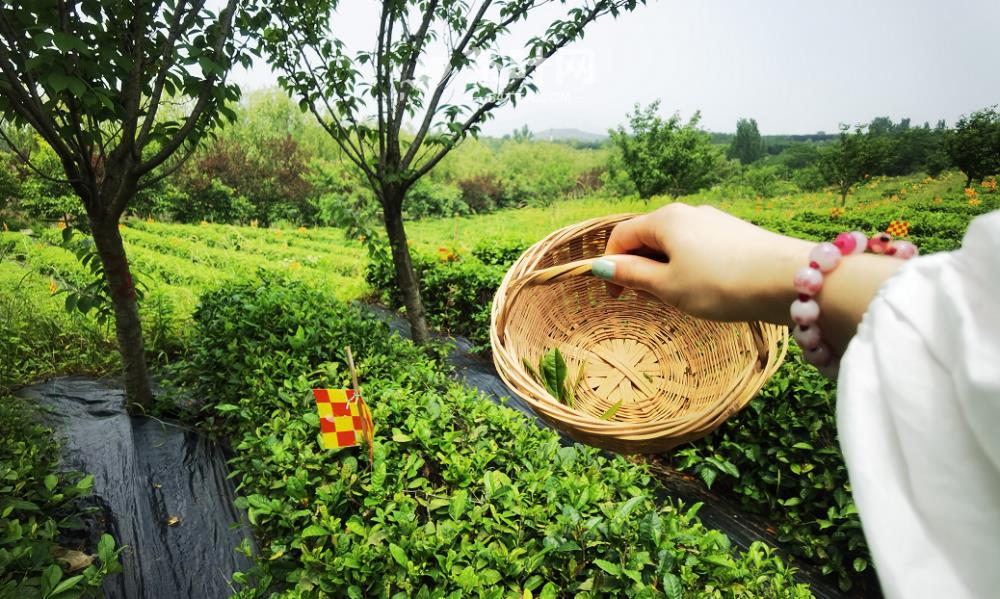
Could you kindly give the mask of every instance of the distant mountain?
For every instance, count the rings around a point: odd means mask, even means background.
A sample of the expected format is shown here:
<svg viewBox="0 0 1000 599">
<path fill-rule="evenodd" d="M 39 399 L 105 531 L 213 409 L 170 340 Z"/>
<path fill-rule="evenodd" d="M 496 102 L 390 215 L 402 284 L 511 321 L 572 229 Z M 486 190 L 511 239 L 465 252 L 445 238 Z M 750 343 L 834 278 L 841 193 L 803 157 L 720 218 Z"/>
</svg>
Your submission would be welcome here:
<svg viewBox="0 0 1000 599">
<path fill-rule="evenodd" d="M 602 141 L 608 137 L 603 134 L 596 134 L 572 128 L 562 128 L 558 129 L 549 129 L 533 132 L 533 139 L 541 141 L 562 141 L 573 140 L 587 142 L 591 142 Z"/>
</svg>

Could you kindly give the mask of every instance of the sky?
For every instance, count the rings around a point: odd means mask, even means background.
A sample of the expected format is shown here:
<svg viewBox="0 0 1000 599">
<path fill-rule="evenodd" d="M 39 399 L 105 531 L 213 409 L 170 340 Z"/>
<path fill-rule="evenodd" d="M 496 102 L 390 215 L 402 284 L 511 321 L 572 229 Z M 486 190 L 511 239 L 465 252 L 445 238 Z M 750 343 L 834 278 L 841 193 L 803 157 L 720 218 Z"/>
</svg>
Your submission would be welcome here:
<svg viewBox="0 0 1000 599">
<path fill-rule="evenodd" d="M 877 116 L 908 117 L 916 124 L 946 119 L 950 125 L 962 114 L 1000 103 L 1000 46 L 995 28 L 1000 21 L 1000 0 L 827 0 L 653 0 L 632 12 L 592 23 L 585 36 L 539 67 L 535 80 L 540 91 L 519 102 L 516 108 L 504 107 L 482 128 L 485 135 L 502 135 L 526 124 L 533 132 L 551 128 L 574 128 L 600 134 L 624 122 L 633 105 L 660 99 L 663 115 L 677 111 L 686 119 L 700 109 L 702 127 L 714 131 L 733 131 L 738 117 L 755 118 L 763 134 L 835 132 L 840 123 L 864 123 Z M 373 45 L 377 4 L 371 0 L 343 0 L 336 16 L 334 30 L 353 50 Z M 276 78 L 265 65 L 255 65 L 251 71 L 234 73 L 235 80 L 246 90 L 274 85 Z M 558 13 L 546 8 L 537 19 L 512 32 L 511 40 L 516 46 L 548 25 Z M 423 66 L 429 75 L 438 71 L 433 52 Z"/>
</svg>

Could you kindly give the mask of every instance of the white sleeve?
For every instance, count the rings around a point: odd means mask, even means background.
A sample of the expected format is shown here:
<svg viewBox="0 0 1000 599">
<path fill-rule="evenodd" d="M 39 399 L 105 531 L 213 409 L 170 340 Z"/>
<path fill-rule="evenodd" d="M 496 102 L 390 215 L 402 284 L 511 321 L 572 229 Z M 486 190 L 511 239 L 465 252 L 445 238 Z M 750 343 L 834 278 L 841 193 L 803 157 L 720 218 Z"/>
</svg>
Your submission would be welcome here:
<svg viewBox="0 0 1000 599">
<path fill-rule="evenodd" d="M 915 598 L 997 597 L 1000 592 L 1000 210 L 976 218 L 969 227 L 960 250 L 916 258 L 905 265 L 880 288 L 843 357 L 838 384 L 837 420 L 839 437 L 861 521 L 886 597 Z"/>
</svg>

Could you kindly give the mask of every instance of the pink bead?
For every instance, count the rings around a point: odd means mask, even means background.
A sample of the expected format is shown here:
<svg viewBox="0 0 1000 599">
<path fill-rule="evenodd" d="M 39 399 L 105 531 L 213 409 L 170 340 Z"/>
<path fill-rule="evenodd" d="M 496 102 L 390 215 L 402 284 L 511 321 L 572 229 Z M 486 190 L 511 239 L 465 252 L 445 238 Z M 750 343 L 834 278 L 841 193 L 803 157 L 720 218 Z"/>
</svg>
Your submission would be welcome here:
<svg viewBox="0 0 1000 599">
<path fill-rule="evenodd" d="M 848 234 L 855 239 L 855 246 L 851 253 L 855 254 L 859 254 L 864 252 L 867 248 L 868 240 L 867 236 L 863 233 L 855 231 Z"/>
<path fill-rule="evenodd" d="M 891 243 L 892 255 L 903 260 L 907 260 L 919 254 L 918 248 L 911 242 L 903 240 L 896 240 Z"/>
<path fill-rule="evenodd" d="M 796 326 L 793 330 L 793 337 L 802 349 L 807 350 L 811 350 L 817 348 L 821 342 L 821 332 L 818 326 L 812 325 L 804 328 L 801 326 Z"/>
<path fill-rule="evenodd" d="M 797 292 L 810 295 L 816 295 L 822 287 L 823 281 L 823 276 L 821 272 L 814 268 L 806 266 L 797 270 L 795 274 L 793 283 Z"/>
<path fill-rule="evenodd" d="M 803 301 L 797 298 L 791 305 L 790 313 L 793 321 L 799 325 L 806 326 L 813 324 L 817 320 L 819 313 L 819 306 L 814 300 L 810 299 Z"/>
<path fill-rule="evenodd" d="M 886 233 L 882 233 L 874 236 L 868 240 L 867 245 L 868 249 L 873 253 L 878 254 L 884 254 L 889 248 L 890 244 L 892 241 L 892 237 Z"/>
<path fill-rule="evenodd" d="M 829 365 L 833 359 L 833 354 L 829 347 L 826 343 L 820 342 L 814 349 L 806 349 L 803 351 L 803 355 L 807 361 L 815 366 L 820 367 Z"/>
<path fill-rule="evenodd" d="M 815 263 L 821 272 L 826 273 L 833 270 L 838 265 L 841 258 L 841 253 L 837 246 L 832 243 L 825 242 L 819 244 L 811 251 L 809 256 L 810 264 Z"/>
<path fill-rule="evenodd" d="M 839 233 L 833 243 L 842 255 L 848 255 L 852 253 L 857 246 L 857 241 L 851 233 L 845 232 Z"/>
</svg>

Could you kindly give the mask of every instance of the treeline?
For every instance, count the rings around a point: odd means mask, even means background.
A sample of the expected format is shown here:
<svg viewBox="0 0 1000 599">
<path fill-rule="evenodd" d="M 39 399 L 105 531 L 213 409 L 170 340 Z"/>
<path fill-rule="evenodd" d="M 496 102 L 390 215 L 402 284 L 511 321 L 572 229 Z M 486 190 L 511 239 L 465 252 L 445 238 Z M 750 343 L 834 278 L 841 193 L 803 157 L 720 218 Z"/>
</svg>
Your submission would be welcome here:
<svg viewBox="0 0 1000 599">
<path fill-rule="evenodd" d="M 699 128 L 699 113 L 684 122 L 678 114 L 663 118 L 658 102 L 628 114 L 628 126 L 611 131 L 608 141 L 580 143 L 536 141 L 527 126 L 501 138 L 468 139 L 409 190 L 403 210 L 409 219 L 482 213 L 502 208 L 539 205 L 600 191 L 610 196 L 680 196 L 715 186 L 723 197 L 765 197 L 833 187 L 845 202 L 852 186 L 868 177 L 923 172 L 933 176 L 954 167 L 965 173 L 969 183 L 1000 172 L 1000 116 L 993 107 L 977 111 L 948 128 L 944 121 L 913 126 L 909 119 L 880 118 L 837 134 L 762 136 L 754 119 L 740 119 L 734 134 L 713 134 Z M 237 120 L 201 146 L 180 168 L 141 192 L 129 210 L 134 216 L 191 223 L 203 221 L 254 224 L 336 225 L 362 218 L 377 219 L 378 205 L 362 176 L 320 126 L 281 91 L 267 90 L 252 94 L 236 107 Z M 54 152 L 36 136 L 20 131 L 7 131 L 22 156 L 30 155 L 32 167 L 27 167 L 11 147 L 0 148 L 0 207 L 4 222 L 65 220 L 85 225 L 82 205 L 62 176 L 62 166 Z"/>
<path fill-rule="evenodd" d="M 644 198 L 663 194 L 680 196 L 718 185 L 724 194 L 770 197 L 775 195 L 833 187 L 840 193 L 842 205 L 853 185 L 873 176 L 898 176 L 921 172 L 935 177 L 948 168 L 957 168 L 966 174 L 968 184 L 1000 172 L 1000 115 L 995 108 L 985 108 L 959 119 L 952 130 L 941 120 L 932 128 L 928 123 L 914 128 L 908 118 L 895 122 L 885 116 L 852 128 L 844 126 L 836 137 L 819 141 L 794 142 L 785 135 L 777 152 L 761 134 L 754 119 L 740 119 L 727 145 L 718 144 L 720 137 L 699 128 L 699 112 L 683 123 L 678 113 L 666 118 L 660 117 L 658 102 L 645 108 L 638 106 L 628 116 L 629 124 L 612 132 L 611 140 L 615 150 L 610 157 L 608 180 L 617 194 L 635 193 Z"/>
<path fill-rule="evenodd" d="M 321 127 L 281 91 L 267 90 L 251 94 L 236 108 L 237 120 L 204 142 L 180 168 L 151 187 L 141 190 L 129 210 L 134 216 L 185 222 L 224 222 L 265 226 L 282 222 L 306 225 L 337 225 L 347 212 L 376 212 L 374 197 L 360 174 Z M 608 150 L 562 143 L 533 141 L 529 133 L 501 139 L 468 139 L 409 191 L 405 210 L 409 219 L 486 212 L 500 208 L 545 204 L 565 197 L 586 194 L 600 187 Z M 24 219 L 67 220 L 84 224 L 84 209 L 65 179 L 56 153 L 37 137 L 15 130 L 20 151 L 31 156 L 31 169 L 7 147 L 0 147 L 0 208 L 6 222 L 18 222 L 17 214 Z"/>
</svg>

